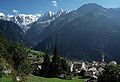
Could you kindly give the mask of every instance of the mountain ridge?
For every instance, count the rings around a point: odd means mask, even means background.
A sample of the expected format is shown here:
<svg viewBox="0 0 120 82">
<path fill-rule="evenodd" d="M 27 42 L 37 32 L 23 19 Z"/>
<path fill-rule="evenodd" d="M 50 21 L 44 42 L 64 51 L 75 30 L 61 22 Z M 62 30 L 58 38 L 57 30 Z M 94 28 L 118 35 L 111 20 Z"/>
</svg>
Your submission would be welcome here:
<svg viewBox="0 0 120 82">
<path fill-rule="evenodd" d="M 119 39 L 120 26 L 119 24 L 120 22 L 118 21 L 120 17 L 120 11 L 115 9 L 108 9 L 95 4 L 92 4 L 92 7 L 86 7 L 89 6 L 91 6 L 91 4 L 87 4 L 87 5 L 88 6 L 85 5 L 77 9 L 76 11 L 72 11 L 65 15 L 63 17 L 65 17 L 65 19 L 63 20 L 61 20 L 62 16 L 54 21 L 53 20 L 52 24 L 45 29 L 44 30 L 37 38 L 38 43 L 35 47 L 36 50 L 42 50 L 46 49 L 47 46 L 49 46 L 49 50 L 50 52 L 52 51 L 52 47 L 54 47 L 54 45 L 58 45 L 60 49 L 61 54 L 65 54 L 63 55 L 66 56 L 86 60 L 86 58 L 94 60 L 99 60 L 101 57 L 100 52 L 95 50 L 99 44 L 100 42 L 100 45 L 104 45 L 104 47 L 103 51 L 109 53 L 109 58 L 108 56 L 106 57 L 110 60 L 114 60 L 114 59 L 120 62 L 118 57 L 115 56 L 119 56 L 119 44 L 120 37 Z M 58 23 L 54 23 L 58 20 L 60 21 Z M 81 11 L 81 10 L 85 9 L 85 12 Z M 94 8 L 96 6 L 99 8 Z M 89 10 L 90 12 L 86 11 Z M 116 55 L 112 54 L 115 53 Z M 100 10 L 97 9 L 100 8 Z M 88 9 L 89 8 L 91 9 Z M 116 12 L 113 12 L 114 11 Z"/>
<path fill-rule="evenodd" d="M 56 29 L 62 28 L 62 26 L 68 22 L 69 22 L 77 18 L 89 13 L 97 14 L 104 15 L 110 17 L 115 17 L 120 16 L 119 14 L 120 14 L 120 10 L 119 13 L 116 13 L 117 12 L 119 11 L 117 10 L 118 11 L 111 9 L 110 10 L 99 5 L 95 4 L 86 4 L 82 6 L 76 10 L 70 12 L 66 14 L 64 14 L 60 16 L 53 21 L 52 22 L 51 24 L 47 26 L 48 27 L 44 29 L 46 30 L 43 30 L 41 34 L 36 37 L 33 38 L 37 38 L 32 40 L 35 40 L 31 42 L 33 43 L 34 42 L 40 42 L 41 41 L 53 32 L 57 30 Z M 101 11 L 98 11 L 98 9 L 99 7 Z M 114 13 L 110 13 L 114 11 L 115 11 L 117 11 Z M 94 8 L 94 5 L 96 7 L 97 5 L 97 8 Z M 91 6 L 91 8 L 88 7 Z M 91 11 L 92 9 L 92 13 Z M 39 27 L 38 25 L 37 27 Z"/>
</svg>

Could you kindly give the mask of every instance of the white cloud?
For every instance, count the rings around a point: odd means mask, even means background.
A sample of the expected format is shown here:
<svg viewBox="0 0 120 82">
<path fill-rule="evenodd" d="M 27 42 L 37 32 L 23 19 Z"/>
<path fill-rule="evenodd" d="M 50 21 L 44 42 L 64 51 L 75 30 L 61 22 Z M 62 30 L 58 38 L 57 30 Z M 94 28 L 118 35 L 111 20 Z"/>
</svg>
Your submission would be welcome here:
<svg viewBox="0 0 120 82">
<path fill-rule="evenodd" d="M 19 11 L 14 9 L 13 8 L 13 12 L 17 14 Z"/>
<path fill-rule="evenodd" d="M 58 2 L 54 0 L 53 2 L 52 0 L 52 4 L 56 7 L 58 7 L 57 3 Z"/>
</svg>

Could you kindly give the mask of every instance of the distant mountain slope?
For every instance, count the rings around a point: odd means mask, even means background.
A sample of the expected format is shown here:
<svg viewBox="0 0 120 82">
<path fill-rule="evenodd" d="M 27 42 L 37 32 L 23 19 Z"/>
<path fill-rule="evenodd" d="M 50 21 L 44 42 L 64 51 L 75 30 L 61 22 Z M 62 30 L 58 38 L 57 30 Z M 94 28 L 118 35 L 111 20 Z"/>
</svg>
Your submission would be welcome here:
<svg viewBox="0 0 120 82">
<path fill-rule="evenodd" d="M 9 41 L 14 42 L 19 42 L 23 40 L 23 37 L 24 33 L 20 27 L 16 24 L 12 22 L 8 21 L 0 20 L 0 33 L 2 33 Z"/>
<path fill-rule="evenodd" d="M 41 34 L 44 30 L 45 29 L 49 28 L 49 25 L 50 27 L 53 21 L 54 21 L 61 16 L 67 14 L 67 12 L 62 10 L 61 10 L 56 13 L 56 14 L 50 11 L 47 12 L 47 14 L 46 12 L 44 16 L 38 19 L 39 20 L 35 22 L 27 32 L 25 35 L 25 40 L 28 44 L 28 45 L 32 46 L 37 44 L 38 41 L 36 40 Z M 46 35 L 48 35 L 47 33 Z"/>
<path fill-rule="evenodd" d="M 120 10 L 118 9 L 108 9 L 96 4 L 91 3 L 93 4 L 86 4 L 82 6 L 76 10 L 74 10 L 66 14 L 63 14 L 54 20 L 52 21 L 51 22 L 48 26 L 48 23 L 46 27 L 42 32 L 41 34 L 41 30 L 35 31 L 36 33 L 32 32 L 34 31 L 29 31 L 28 34 L 32 34 L 33 33 L 35 35 L 33 40 L 32 38 L 30 39 L 27 40 L 31 43 L 35 43 L 34 44 L 30 44 L 30 46 L 34 46 L 36 45 L 49 36 L 57 30 L 61 29 L 66 23 L 68 23 L 73 20 L 80 17 L 84 16 L 86 14 L 90 13 L 94 13 L 94 15 L 102 15 L 108 17 L 113 18 L 113 21 L 116 20 L 120 21 L 119 20 L 120 14 Z M 38 28 L 41 26 L 39 25 L 40 26 L 35 26 Z M 32 28 L 29 30 L 33 30 Z M 37 25 L 36 23 L 35 25 Z M 39 33 L 40 31 L 40 35 Z M 36 35 L 37 34 L 37 37 Z"/>
<path fill-rule="evenodd" d="M 116 9 L 107 9 L 100 6 L 96 4 L 86 4 L 76 10 L 71 12 L 66 15 L 65 16 L 65 17 L 68 16 L 68 19 L 65 18 L 65 19 L 59 22 L 53 27 L 54 23 L 53 21 L 52 25 L 45 29 L 37 39 L 38 39 L 39 43 L 35 48 L 37 50 L 43 50 L 47 48 L 45 47 L 49 48 L 49 49 L 51 52 L 53 47 L 56 43 L 59 46 L 60 50 L 60 52 L 64 54 L 64 56 L 72 57 L 85 60 L 99 60 L 101 59 L 101 55 L 99 50 L 101 49 L 105 52 L 108 52 L 107 58 L 109 58 L 109 60 L 116 60 L 120 62 L 119 60 L 120 56 L 119 57 L 120 49 L 120 10 Z M 74 17 L 71 21 L 70 19 L 73 17 Z M 59 19 L 58 17 L 57 21 Z M 74 15 L 73 13 L 74 11 Z M 69 19 L 70 21 L 68 21 Z"/>
</svg>

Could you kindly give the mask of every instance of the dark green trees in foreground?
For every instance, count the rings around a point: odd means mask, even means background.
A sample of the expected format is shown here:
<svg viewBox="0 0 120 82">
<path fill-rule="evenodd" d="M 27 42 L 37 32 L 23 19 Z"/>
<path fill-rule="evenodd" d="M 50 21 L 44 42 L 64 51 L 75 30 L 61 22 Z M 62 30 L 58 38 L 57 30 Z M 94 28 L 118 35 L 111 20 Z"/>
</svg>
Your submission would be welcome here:
<svg viewBox="0 0 120 82">
<path fill-rule="evenodd" d="M 22 45 L 18 43 L 19 44 L 15 43 L 11 43 L 7 41 L 4 37 L 0 35 L 0 59 L 2 59 L 8 62 L 6 63 L 11 67 L 14 72 L 14 74 L 13 72 L 14 76 L 21 76 L 23 74 L 27 74 L 32 73 L 34 72 L 34 68 L 30 63 L 30 60 L 28 58 L 28 54 L 26 48 Z M 37 73 L 34 73 L 41 76 L 50 77 L 57 77 L 61 74 L 64 74 L 68 72 L 69 70 L 68 65 L 65 59 L 59 56 L 58 49 L 56 46 L 53 52 L 53 57 L 51 58 L 49 54 L 46 51 L 46 55 L 44 57 L 44 62 L 42 64 L 42 69 L 40 70 L 36 70 L 35 72 Z M 3 67 L 6 65 L 2 65 L 1 60 L 0 61 L 0 77 L 2 74 Z M 39 68 L 38 67 L 37 63 L 35 68 Z"/>
<path fill-rule="evenodd" d="M 104 68 L 105 70 L 102 75 L 99 76 L 98 81 L 99 82 L 120 82 L 120 65 L 111 65 L 109 64 Z"/>
<path fill-rule="evenodd" d="M 59 48 L 55 47 L 53 52 L 53 56 L 51 60 L 49 56 L 47 52 L 44 58 L 44 62 L 42 63 L 42 67 L 41 72 L 42 70 L 41 74 L 44 76 L 51 77 L 57 77 L 61 74 L 63 74 L 68 73 L 69 69 L 68 64 L 65 59 L 61 58 L 58 54 L 60 53 L 58 53 L 58 49 Z"/>
<path fill-rule="evenodd" d="M 9 65 L 13 72 L 14 69 L 14 73 L 12 74 L 17 75 L 19 75 L 23 73 L 24 74 L 28 74 L 30 71 L 30 65 L 28 60 L 26 50 L 25 52 L 25 47 L 22 45 L 18 43 L 12 43 L 8 42 L 0 33 L 0 60 L 1 58 L 0 63 L 1 67 L 2 67 L 6 66 L 2 64 L 4 63 L 1 63 L 4 59 L 8 65 Z M 1 70 L 4 68 L 0 68 Z"/>
<path fill-rule="evenodd" d="M 10 44 L 7 50 L 7 51 L 9 54 L 8 58 L 12 60 L 11 63 L 12 61 L 14 69 L 18 70 L 19 73 L 23 73 L 21 72 L 28 74 L 30 71 L 30 67 L 28 66 L 30 66 L 27 56 L 27 54 L 24 49 L 23 45 L 19 44 L 11 44 L 11 46 Z"/>
<path fill-rule="evenodd" d="M 44 63 L 43 61 L 42 66 L 41 73 L 45 76 L 47 76 L 49 74 L 51 61 L 50 60 L 49 54 L 46 52 L 46 54 L 44 58 Z"/>
</svg>

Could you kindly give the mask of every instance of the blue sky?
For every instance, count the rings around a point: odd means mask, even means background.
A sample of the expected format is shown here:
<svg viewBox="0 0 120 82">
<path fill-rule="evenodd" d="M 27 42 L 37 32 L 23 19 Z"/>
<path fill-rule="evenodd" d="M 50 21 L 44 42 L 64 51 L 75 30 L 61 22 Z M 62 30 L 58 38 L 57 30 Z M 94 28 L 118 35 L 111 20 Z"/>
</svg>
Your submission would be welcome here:
<svg viewBox="0 0 120 82">
<path fill-rule="evenodd" d="M 8 14 L 23 13 L 30 13 L 35 14 L 33 13 L 38 13 L 42 12 L 42 13 L 46 12 L 50 10 L 54 12 L 55 12 L 62 8 L 62 9 L 72 11 L 70 10 L 76 9 L 86 3 L 96 3 L 105 7 L 110 8 L 115 8 L 120 7 L 120 0 L 0 0 L 0 11 Z"/>
</svg>

